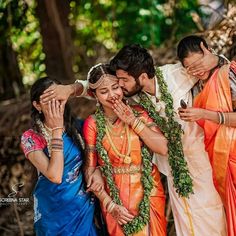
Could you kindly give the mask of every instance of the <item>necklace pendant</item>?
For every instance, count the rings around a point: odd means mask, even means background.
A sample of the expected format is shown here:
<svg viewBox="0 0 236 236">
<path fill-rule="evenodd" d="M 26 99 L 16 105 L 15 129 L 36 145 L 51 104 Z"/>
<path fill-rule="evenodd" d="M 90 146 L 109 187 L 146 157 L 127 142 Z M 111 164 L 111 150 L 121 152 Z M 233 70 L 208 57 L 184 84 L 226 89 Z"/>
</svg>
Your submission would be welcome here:
<svg viewBox="0 0 236 236">
<path fill-rule="evenodd" d="M 126 164 L 130 164 L 131 162 L 131 157 L 129 156 L 125 156 L 124 159 L 124 163 Z"/>
</svg>

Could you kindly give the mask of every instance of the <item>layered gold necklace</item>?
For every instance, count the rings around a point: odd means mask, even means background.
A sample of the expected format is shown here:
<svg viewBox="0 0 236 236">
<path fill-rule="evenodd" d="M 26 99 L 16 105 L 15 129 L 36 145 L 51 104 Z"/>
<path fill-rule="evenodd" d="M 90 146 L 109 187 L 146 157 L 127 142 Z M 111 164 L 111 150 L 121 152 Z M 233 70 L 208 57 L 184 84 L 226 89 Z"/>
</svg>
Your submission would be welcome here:
<svg viewBox="0 0 236 236">
<path fill-rule="evenodd" d="M 107 120 L 105 128 L 105 132 L 107 136 L 109 142 L 113 150 L 118 157 L 122 158 L 124 163 L 126 164 L 130 164 L 132 160 L 130 155 L 131 149 L 131 138 L 128 124 L 125 124 L 122 122 L 121 121 L 119 125 L 122 125 L 123 127 L 119 133 L 115 133 L 113 130 L 113 126 L 115 126 L 115 124 L 113 125 L 108 121 Z M 125 133 L 126 135 L 128 144 L 126 154 L 123 154 L 119 152 L 111 137 L 112 136 L 114 136 L 122 138 Z"/>
</svg>

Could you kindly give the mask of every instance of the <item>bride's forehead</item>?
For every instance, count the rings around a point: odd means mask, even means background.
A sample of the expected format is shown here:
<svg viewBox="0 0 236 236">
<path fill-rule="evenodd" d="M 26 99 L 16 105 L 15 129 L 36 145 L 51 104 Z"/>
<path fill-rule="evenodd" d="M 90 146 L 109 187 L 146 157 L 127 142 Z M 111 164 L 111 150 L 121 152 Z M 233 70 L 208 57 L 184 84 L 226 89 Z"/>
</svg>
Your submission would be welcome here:
<svg viewBox="0 0 236 236">
<path fill-rule="evenodd" d="M 103 82 L 102 83 L 99 87 L 111 86 L 117 84 L 118 84 L 118 79 L 115 80 L 108 77 L 104 77 L 106 78 L 103 78 Z"/>
</svg>

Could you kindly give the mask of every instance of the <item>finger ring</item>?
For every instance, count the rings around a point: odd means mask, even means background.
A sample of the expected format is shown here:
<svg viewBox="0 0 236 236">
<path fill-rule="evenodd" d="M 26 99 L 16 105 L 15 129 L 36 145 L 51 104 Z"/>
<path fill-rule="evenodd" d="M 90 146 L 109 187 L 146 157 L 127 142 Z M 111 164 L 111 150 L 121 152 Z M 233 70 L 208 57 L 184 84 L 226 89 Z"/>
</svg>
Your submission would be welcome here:
<svg viewBox="0 0 236 236">
<path fill-rule="evenodd" d="M 125 113 L 126 116 L 130 116 L 131 114 L 131 113 L 128 109 Z"/>
</svg>

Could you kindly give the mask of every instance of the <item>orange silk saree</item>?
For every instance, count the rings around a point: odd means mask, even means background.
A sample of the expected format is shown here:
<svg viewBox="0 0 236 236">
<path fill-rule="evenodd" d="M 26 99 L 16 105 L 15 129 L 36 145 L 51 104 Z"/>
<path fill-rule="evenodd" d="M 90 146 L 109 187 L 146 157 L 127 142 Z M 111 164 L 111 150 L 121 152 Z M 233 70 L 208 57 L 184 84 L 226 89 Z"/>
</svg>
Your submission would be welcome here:
<svg viewBox="0 0 236 236">
<path fill-rule="evenodd" d="M 154 184 L 150 199 L 150 222 L 140 231 L 133 235 L 138 236 L 144 236 L 148 235 L 157 236 L 162 236 L 166 235 L 166 221 L 164 213 L 165 209 L 165 197 L 163 188 L 160 179 L 159 171 L 155 165 L 153 165 L 152 175 L 154 180 Z M 143 195 L 143 188 L 141 182 L 141 173 L 126 174 L 120 173 L 118 174 L 114 174 L 114 181 L 120 192 L 120 198 L 123 204 L 131 214 L 136 215 L 138 214 L 138 207 Z M 113 168 L 128 167 L 131 165 L 138 166 L 142 164 L 141 149 L 142 144 L 137 134 L 129 127 L 129 132 L 131 144 L 131 151 L 130 156 L 132 160 L 132 164 L 125 164 L 122 158 L 117 156 L 112 147 L 106 134 L 103 140 L 103 145 L 107 151 Z M 111 137 L 113 142 L 120 153 L 125 154 L 128 147 L 128 139 L 122 130 L 124 130 L 124 123 L 118 119 L 113 125 L 109 127 L 111 133 Z M 86 119 L 84 126 L 84 134 L 86 145 L 91 146 L 92 145 L 96 145 L 96 134 L 97 136 L 96 122 L 92 115 Z M 104 209 L 102 204 L 101 204 L 103 216 L 104 216 L 109 234 L 113 236 L 122 236 L 124 235 L 121 227 L 112 216 Z M 102 166 L 103 162 L 97 154 L 96 152 L 88 152 L 86 163 L 90 166 Z M 146 121 L 147 125 L 152 123 L 152 120 L 143 111 L 141 117 Z M 106 191 L 109 193 L 109 188 L 105 186 Z M 107 180 L 104 178 L 105 184 Z"/>
<path fill-rule="evenodd" d="M 231 127 L 215 123 L 208 120 L 199 120 L 198 123 L 204 130 L 205 134 L 205 146 L 208 153 L 213 170 L 213 177 L 215 186 L 221 197 L 226 210 L 228 236 L 236 236 L 236 128 Z M 205 86 L 201 93 L 196 96 L 194 103 L 194 107 L 206 109 L 214 111 L 233 112 L 231 94 L 229 80 L 229 65 L 226 65 L 215 71 Z M 232 62 L 230 66 L 232 70 L 236 71 L 236 63 Z"/>
</svg>

